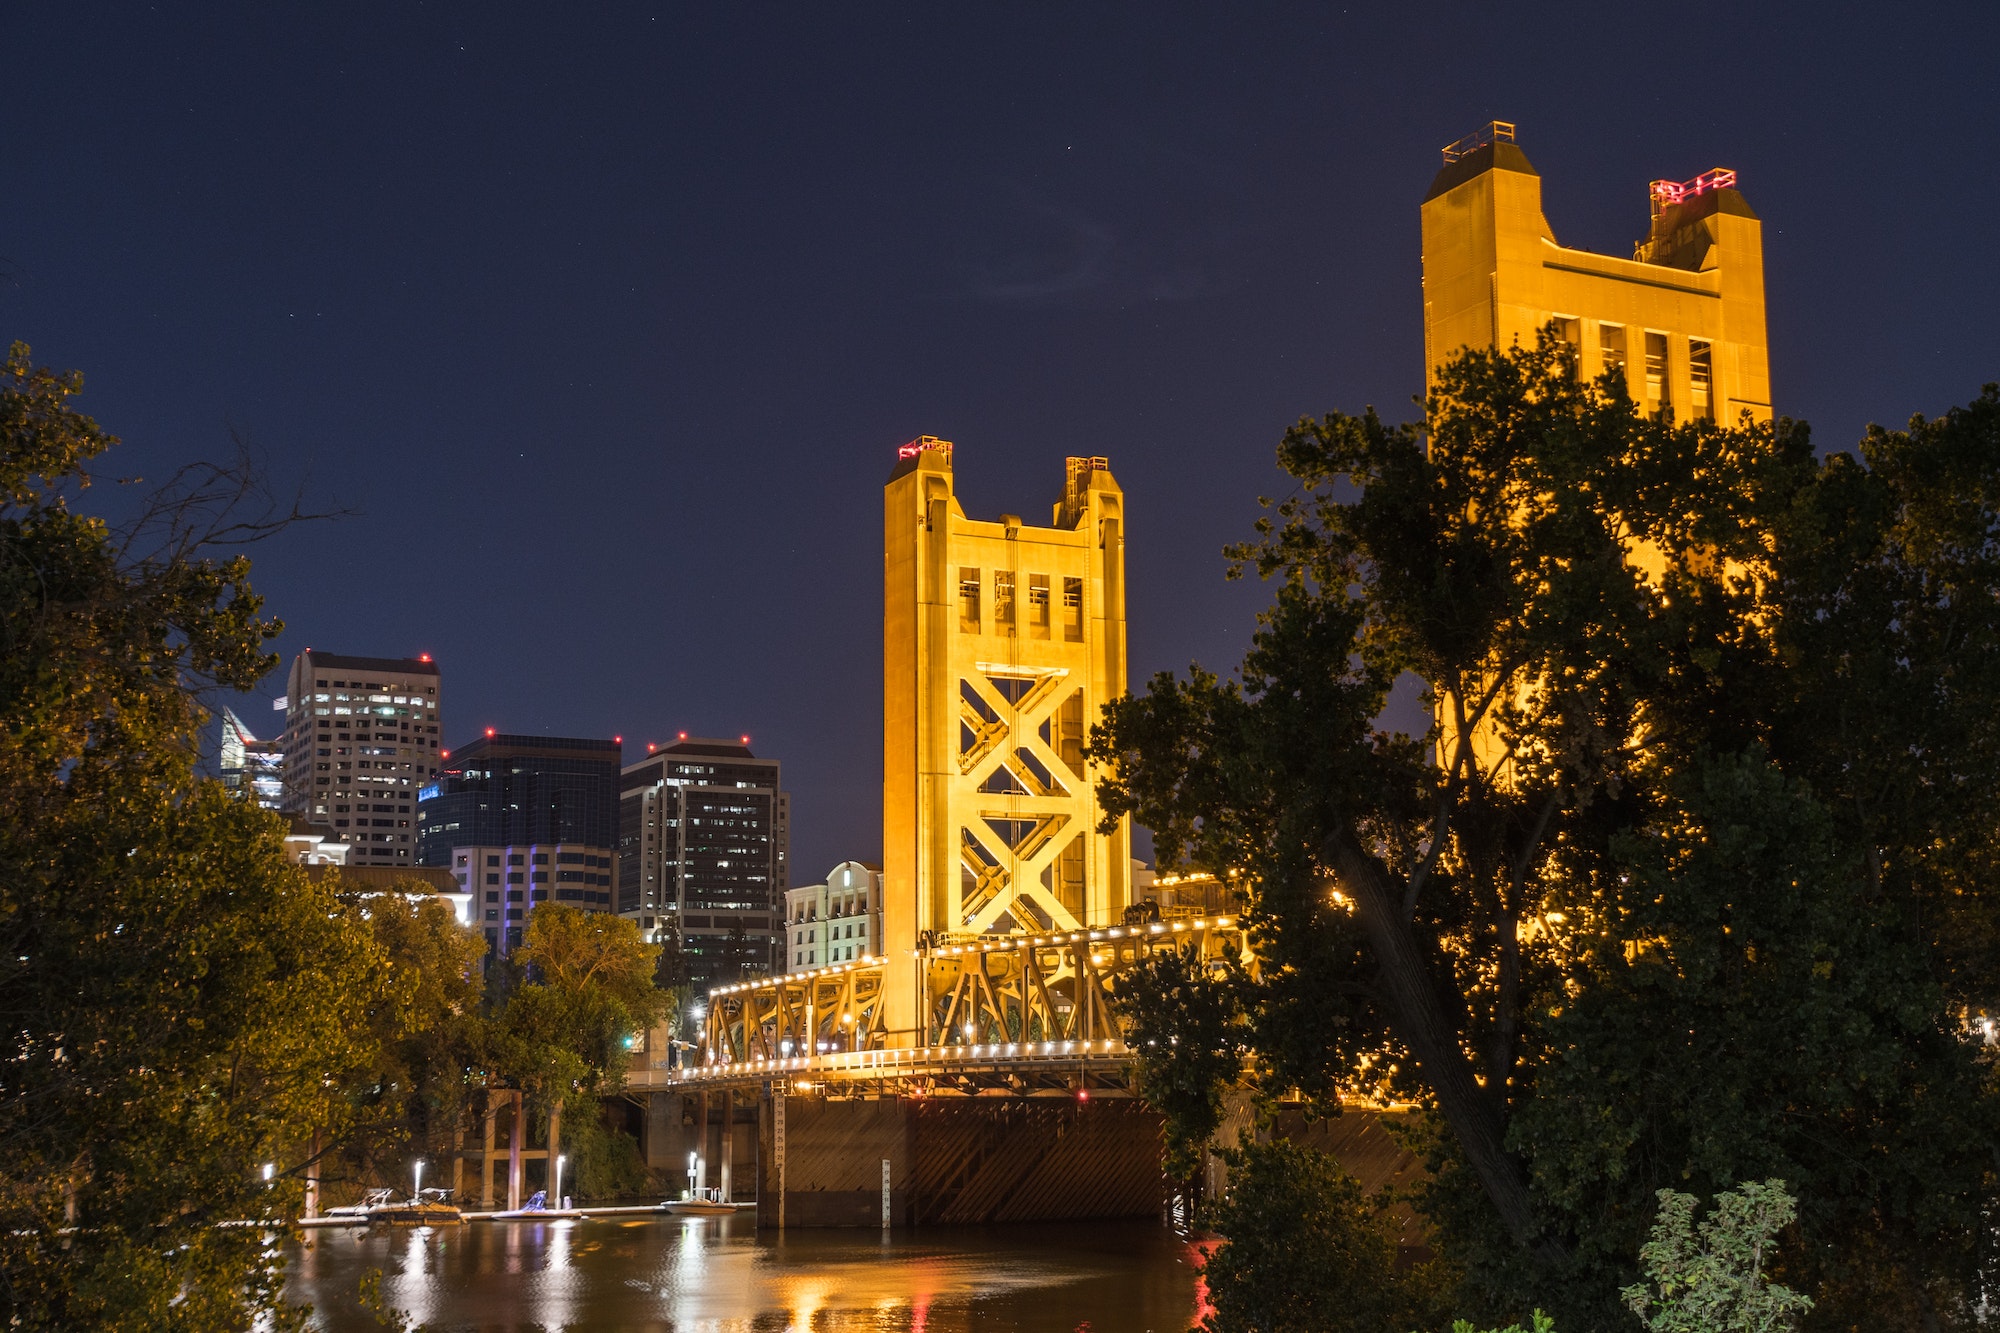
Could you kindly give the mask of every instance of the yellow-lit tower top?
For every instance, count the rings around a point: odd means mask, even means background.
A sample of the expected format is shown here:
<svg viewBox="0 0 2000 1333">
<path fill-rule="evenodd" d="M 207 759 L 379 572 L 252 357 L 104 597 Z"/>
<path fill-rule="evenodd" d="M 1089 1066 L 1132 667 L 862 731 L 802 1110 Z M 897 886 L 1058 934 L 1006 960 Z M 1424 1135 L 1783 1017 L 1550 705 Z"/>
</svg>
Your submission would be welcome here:
<svg viewBox="0 0 2000 1333">
<path fill-rule="evenodd" d="M 920 939 L 1079 928 L 1116 922 L 1129 900 L 1130 825 L 1104 835 L 1083 745 L 1104 704 L 1126 692 L 1123 495 L 1103 458 L 1071 458 L 1051 527 L 1028 526 L 1011 514 L 992 522 L 967 518 L 955 494 L 951 443 L 927 436 L 903 446 L 885 491 L 884 786 L 883 930 L 890 1029 L 917 1028 L 919 984 L 911 953 Z"/>
<path fill-rule="evenodd" d="M 1760 222 L 1737 187 L 1736 172 L 1719 167 L 1686 182 L 1651 182 L 1651 226 L 1629 260 L 1560 246 L 1542 211 L 1540 176 L 1516 142 L 1513 124 L 1497 121 L 1443 149 L 1444 162 L 1421 206 L 1426 376 L 1463 347 L 1529 346 L 1552 319 L 1579 350 L 1583 374 L 1594 378 L 1608 368 L 1622 368 L 1633 400 L 1648 412 L 1670 407 L 1676 420 L 1712 418 L 1734 425 L 1745 412 L 1760 421 L 1771 416 Z"/>
</svg>

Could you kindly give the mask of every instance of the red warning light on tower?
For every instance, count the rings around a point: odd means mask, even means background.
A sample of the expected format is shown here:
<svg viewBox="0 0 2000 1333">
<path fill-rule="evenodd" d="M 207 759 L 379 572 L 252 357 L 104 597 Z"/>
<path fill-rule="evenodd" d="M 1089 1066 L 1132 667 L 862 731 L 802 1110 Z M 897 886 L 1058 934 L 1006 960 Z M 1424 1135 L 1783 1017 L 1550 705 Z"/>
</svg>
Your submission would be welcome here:
<svg viewBox="0 0 2000 1333">
<path fill-rule="evenodd" d="M 942 455 L 946 464 L 950 465 L 953 446 L 951 442 L 935 437 L 924 435 L 899 446 L 897 455 L 899 459 L 911 459 L 925 453 L 937 453 Z"/>
<path fill-rule="evenodd" d="M 1655 204 L 1662 207 L 1680 203 L 1716 189 L 1736 187 L 1738 174 L 1732 169 L 1716 167 L 1686 182 L 1657 180 L 1650 183 L 1649 190 Z"/>
</svg>

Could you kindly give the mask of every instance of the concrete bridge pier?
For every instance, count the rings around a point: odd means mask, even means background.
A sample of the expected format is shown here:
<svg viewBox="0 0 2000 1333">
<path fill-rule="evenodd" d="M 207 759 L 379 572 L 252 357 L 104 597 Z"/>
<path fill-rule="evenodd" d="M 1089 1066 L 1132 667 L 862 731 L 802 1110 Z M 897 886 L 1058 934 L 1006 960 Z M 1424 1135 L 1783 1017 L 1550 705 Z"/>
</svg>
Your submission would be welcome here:
<svg viewBox="0 0 2000 1333">
<path fill-rule="evenodd" d="M 498 1107 L 494 1098 L 488 1094 L 481 1118 L 482 1147 L 480 1168 L 481 1178 L 480 1205 L 482 1209 L 491 1210 L 494 1206 L 494 1169 Z"/>
<path fill-rule="evenodd" d="M 1087 1102 L 1072 1094 L 1003 1096 L 785 1096 L 783 1167 L 776 1150 L 778 1111 L 768 1095 L 760 1098 L 758 1163 L 759 1227 L 881 1227 L 887 1162 L 890 1222 L 898 1227 L 1158 1216 L 1161 1198 L 1160 1117 L 1134 1098 L 1095 1091 Z"/>
<path fill-rule="evenodd" d="M 718 1149 L 716 1159 L 718 1174 L 719 1197 L 725 1202 L 732 1201 L 732 1169 L 736 1146 L 735 1127 L 736 1099 L 733 1090 L 726 1087 L 719 1092 Z"/>
<path fill-rule="evenodd" d="M 523 1201 L 524 1108 L 522 1094 L 516 1091 L 509 1094 L 512 1112 L 508 1156 L 507 1195 L 507 1208 L 511 1211 L 519 1210 Z"/>
<path fill-rule="evenodd" d="M 660 1177 L 660 1184 L 675 1197 L 688 1185 L 689 1153 L 695 1154 L 696 1188 L 718 1187 L 728 1199 L 744 1195 L 744 1182 L 756 1182 L 755 1162 L 744 1160 L 756 1151 L 757 1136 L 736 1123 L 753 1109 L 724 1089 L 708 1090 L 670 1090 L 647 1094 L 644 1125 L 643 1157 L 648 1168 Z"/>
</svg>

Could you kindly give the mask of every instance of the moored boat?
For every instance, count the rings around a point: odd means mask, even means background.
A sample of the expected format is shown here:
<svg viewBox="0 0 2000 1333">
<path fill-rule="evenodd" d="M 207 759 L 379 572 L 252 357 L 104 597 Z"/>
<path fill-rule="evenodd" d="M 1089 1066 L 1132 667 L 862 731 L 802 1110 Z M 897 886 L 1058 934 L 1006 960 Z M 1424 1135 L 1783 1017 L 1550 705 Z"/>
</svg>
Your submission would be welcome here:
<svg viewBox="0 0 2000 1333">
<path fill-rule="evenodd" d="M 658 1208 L 667 1213 L 684 1216 L 716 1216 L 733 1214 L 736 1210 L 735 1205 L 721 1200 L 719 1190 L 711 1189 L 684 1194 L 682 1198 L 663 1202 Z"/>
<path fill-rule="evenodd" d="M 465 1220 L 459 1208 L 447 1201 L 450 1191 L 442 1189 L 422 1190 L 417 1197 L 398 1202 L 380 1202 L 369 1208 L 367 1216 L 370 1225 L 386 1225 L 396 1227 L 413 1227 L 457 1225 Z"/>
</svg>

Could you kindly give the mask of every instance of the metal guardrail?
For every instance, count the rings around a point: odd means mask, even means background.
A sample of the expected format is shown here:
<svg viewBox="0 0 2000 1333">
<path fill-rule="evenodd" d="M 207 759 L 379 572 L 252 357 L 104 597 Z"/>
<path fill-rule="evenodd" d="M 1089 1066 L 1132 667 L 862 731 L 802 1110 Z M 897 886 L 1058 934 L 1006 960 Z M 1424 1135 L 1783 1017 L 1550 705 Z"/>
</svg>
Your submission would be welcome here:
<svg viewBox="0 0 2000 1333">
<path fill-rule="evenodd" d="M 642 1091 L 777 1078 L 829 1081 L 860 1081 L 970 1070 L 998 1071 L 1010 1068 L 1054 1068 L 1080 1065 L 1123 1065 L 1130 1057 L 1129 1047 L 1120 1039 L 937 1045 L 827 1053 L 771 1059 L 757 1058 L 628 1073 L 626 1090 Z"/>
<path fill-rule="evenodd" d="M 1515 142 L 1515 123 L 1495 120 L 1446 146 L 1442 150 L 1444 165 L 1450 165 L 1478 150 L 1497 142 Z"/>
</svg>

